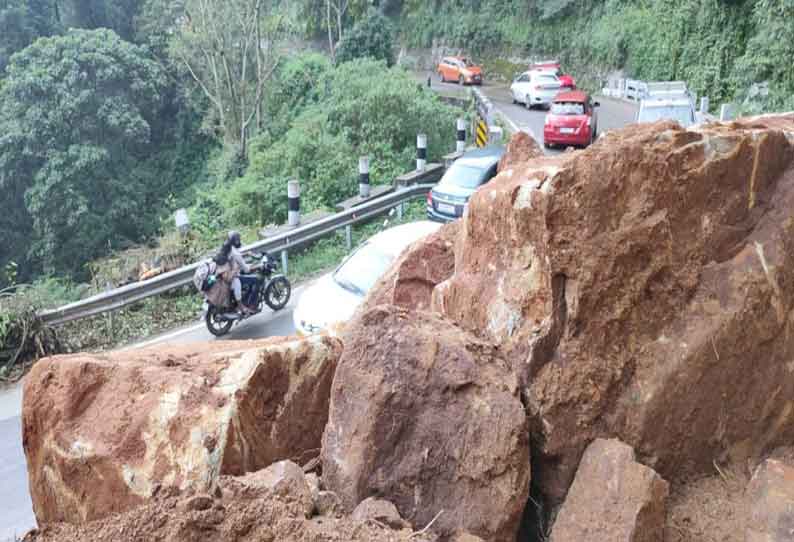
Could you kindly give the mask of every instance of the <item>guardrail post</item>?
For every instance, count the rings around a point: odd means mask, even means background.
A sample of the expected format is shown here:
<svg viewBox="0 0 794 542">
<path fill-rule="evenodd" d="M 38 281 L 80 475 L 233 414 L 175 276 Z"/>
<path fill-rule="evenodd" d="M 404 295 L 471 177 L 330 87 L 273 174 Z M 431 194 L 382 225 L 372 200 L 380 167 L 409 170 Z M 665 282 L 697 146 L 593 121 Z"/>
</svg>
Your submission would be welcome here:
<svg viewBox="0 0 794 542">
<path fill-rule="evenodd" d="M 416 171 L 425 171 L 426 166 L 427 154 L 427 136 L 424 134 L 417 134 L 417 148 Z"/>
<path fill-rule="evenodd" d="M 292 227 L 297 227 L 300 223 L 300 190 L 299 181 L 295 180 L 288 181 L 288 224 Z"/>
<path fill-rule="evenodd" d="M 465 151 L 466 141 L 466 121 L 462 118 L 458 118 L 456 122 L 456 152 L 460 153 Z"/>
<path fill-rule="evenodd" d="M 282 266 L 282 270 L 285 275 L 288 273 L 288 251 L 286 250 L 282 250 L 281 254 Z"/>
<path fill-rule="evenodd" d="M 345 227 L 345 234 L 347 251 L 349 252 L 352 248 L 352 227 L 349 225 Z"/>
<path fill-rule="evenodd" d="M 365 156 L 359 157 L 359 196 L 363 199 L 370 197 L 370 187 L 369 164 L 369 157 Z"/>
<path fill-rule="evenodd" d="M 710 105 L 708 96 L 702 96 L 700 100 L 700 112 L 706 114 L 704 113 L 708 113 L 709 109 L 709 105 Z"/>
</svg>

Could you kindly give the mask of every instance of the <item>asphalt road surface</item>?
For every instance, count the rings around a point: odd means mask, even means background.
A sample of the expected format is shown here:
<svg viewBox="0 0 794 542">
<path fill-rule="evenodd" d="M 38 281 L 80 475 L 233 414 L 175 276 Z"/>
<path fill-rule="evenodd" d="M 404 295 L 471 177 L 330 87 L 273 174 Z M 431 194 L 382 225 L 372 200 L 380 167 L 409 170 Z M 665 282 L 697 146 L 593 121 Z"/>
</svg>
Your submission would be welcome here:
<svg viewBox="0 0 794 542">
<path fill-rule="evenodd" d="M 26 466 L 21 440 L 21 384 L 13 388 L 0 391 L 0 504 L 0 542 L 10 541 L 35 526 L 28 486 Z M 303 289 L 299 287 L 294 290 L 290 304 L 279 313 L 265 312 L 235 326 L 230 334 L 220 340 L 241 340 L 293 334 L 292 311 Z M 546 111 L 541 110 L 528 110 L 522 105 L 513 104 L 509 90 L 505 85 L 485 84 L 481 90 L 489 97 L 496 107 L 521 129 L 527 131 L 541 144 Z M 598 111 L 598 128 L 600 133 L 620 128 L 634 121 L 635 105 L 598 96 L 601 106 Z M 202 323 L 198 323 L 134 345 L 136 347 L 167 343 L 184 344 L 214 340 Z M 461 90 L 458 84 L 440 83 L 436 75 L 432 77 L 432 88 L 446 94 L 453 94 Z M 562 152 L 557 149 L 545 152 Z"/>
<path fill-rule="evenodd" d="M 22 446 L 21 433 L 21 414 L 22 386 L 19 385 L 0 391 L 0 542 L 10 542 L 36 526 L 29 493 L 26 463 Z M 203 322 L 197 323 L 131 346 L 127 348 L 153 346 L 159 344 L 182 344 L 197 343 L 214 340 L 243 340 L 277 336 L 292 335 L 295 331 L 292 319 L 293 310 L 305 287 L 301 286 L 294 289 L 290 303 L 282 311 L 275 313 L 268 310 L 236 325 L 228 335 L 220 339 L 215 339 L 207 330 Z"/>
</svg>

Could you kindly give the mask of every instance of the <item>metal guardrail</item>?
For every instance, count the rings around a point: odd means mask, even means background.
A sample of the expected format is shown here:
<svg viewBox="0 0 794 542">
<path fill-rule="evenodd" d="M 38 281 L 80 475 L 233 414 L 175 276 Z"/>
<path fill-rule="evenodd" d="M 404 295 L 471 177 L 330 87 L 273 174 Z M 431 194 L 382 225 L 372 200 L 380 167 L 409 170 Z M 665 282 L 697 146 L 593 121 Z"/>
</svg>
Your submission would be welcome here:
<svg viewBox="0 0 794 542">
<path fill-rule="evenodd" d="M 350 209 L 241 248 L 244 254 L 255 252 L 280 252 L 305 245 L 333 233 L 339 229 L 359 223 L 382 214 L 408 200 L 425 195 L 435 184 L 430 183 L 401 188 L 391 193 Z M 57 325 L 119 309 L 123 307 L 169 291 L 190 284 L 195 270 L 201 262 L 192 264 L 149 279 L 121 287 L 56 309 L 41 311 L 38 316 L 48 325 Z"/>
</svg>

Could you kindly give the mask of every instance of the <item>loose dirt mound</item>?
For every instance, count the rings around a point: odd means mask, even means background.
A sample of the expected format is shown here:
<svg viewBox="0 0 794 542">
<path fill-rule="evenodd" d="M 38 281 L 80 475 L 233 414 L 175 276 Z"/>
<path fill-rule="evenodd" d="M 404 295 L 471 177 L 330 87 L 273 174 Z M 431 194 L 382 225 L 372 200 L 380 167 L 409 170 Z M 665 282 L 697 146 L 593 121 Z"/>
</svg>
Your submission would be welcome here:
<svg viewBox="0 0 794 542">
<path fill-rule="evenodd" d="M 23 540 L 31 542 L 266 542 L 401 542 L 406 541 L 431 542 L 436 539 L 432 535 L 416 534 L 409 528 L 394 530 L 374 520 L 358 521 L 347 518 L 316 517 L 308 520 L 305 514 L 308 485 L 290 473 L 285 479 L 266 472 L 260 476 L 258 472 L 243 479 L 225 477 L 213 494 L 158 495 L 144 505 L 118 515 L 78 526 L 62 524 L 47 527 L 37 533 L 30 534 Z M 274 465 L 266 471 L 285 468 Z M 286 471 L 298 468 L 287 464 Z"/>
<path fill-rule="evenodd" d="M 322 432 L 327 419 L 330 387 L 341 350 L 341 341 L 327 337 L 315 337 L 302 341 L 273 340 L 250 343 L 226 343 L 98 355 L 63 356 L 40 361 L 25 380 L 23 407 L 23 443 L 26 455 L 34 510 L 40 526 L 54 521 L 81 522 L 120 512 L 141 504 L 164 487 L 207 491 L 221 474 L 239 474 L 263 468 L 275 461 L 288 458 L 303 462 L 319 454 Z"/>
</svg>

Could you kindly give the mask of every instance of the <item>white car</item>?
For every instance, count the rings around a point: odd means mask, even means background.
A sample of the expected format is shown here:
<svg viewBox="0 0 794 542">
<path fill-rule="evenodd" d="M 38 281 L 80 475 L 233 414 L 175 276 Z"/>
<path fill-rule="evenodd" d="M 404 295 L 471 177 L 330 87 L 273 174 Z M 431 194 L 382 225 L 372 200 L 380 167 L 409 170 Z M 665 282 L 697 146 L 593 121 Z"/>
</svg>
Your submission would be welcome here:
<svg viewBox="0 0 794 542">
<path fill-rule="evenodd" d="M 510 88 L 512 97 L 514 103 L 524 103 L 529 110 L 535 106 L 542 106 L 548 108 L 556 95 L 560 92 L 562 86 L 558 77 L 552 72 L 540 70 L 531 70 L 521 74 L 515 79 Z"/>
<path fill-rule="evenodd" d="M 637 123 L 646 123 L 655 122 L 659 120 L 672 120 L 677 121 L 684 129 L 697 123 L 696 114 L 693 103 L 690 98 L 683 96 L 675 96 L 668 98 L 650 98 L 641 100 L 636 119 Z"/>
<path fill-rule="evenodd" d="M 368 292 L 403 251 L 410 245 L 440 228 L 441 224 L 429 221 L 421 221 L 397 226 L 375 235 L 363 243 L 342 262 L 335 271 L 320 278 L 302 294 L 293 314 L 295 328 L 301 335 L 308 335 L 322 331 L 349 320 L 357 308 L 364 300 Z"/>
</svg>

